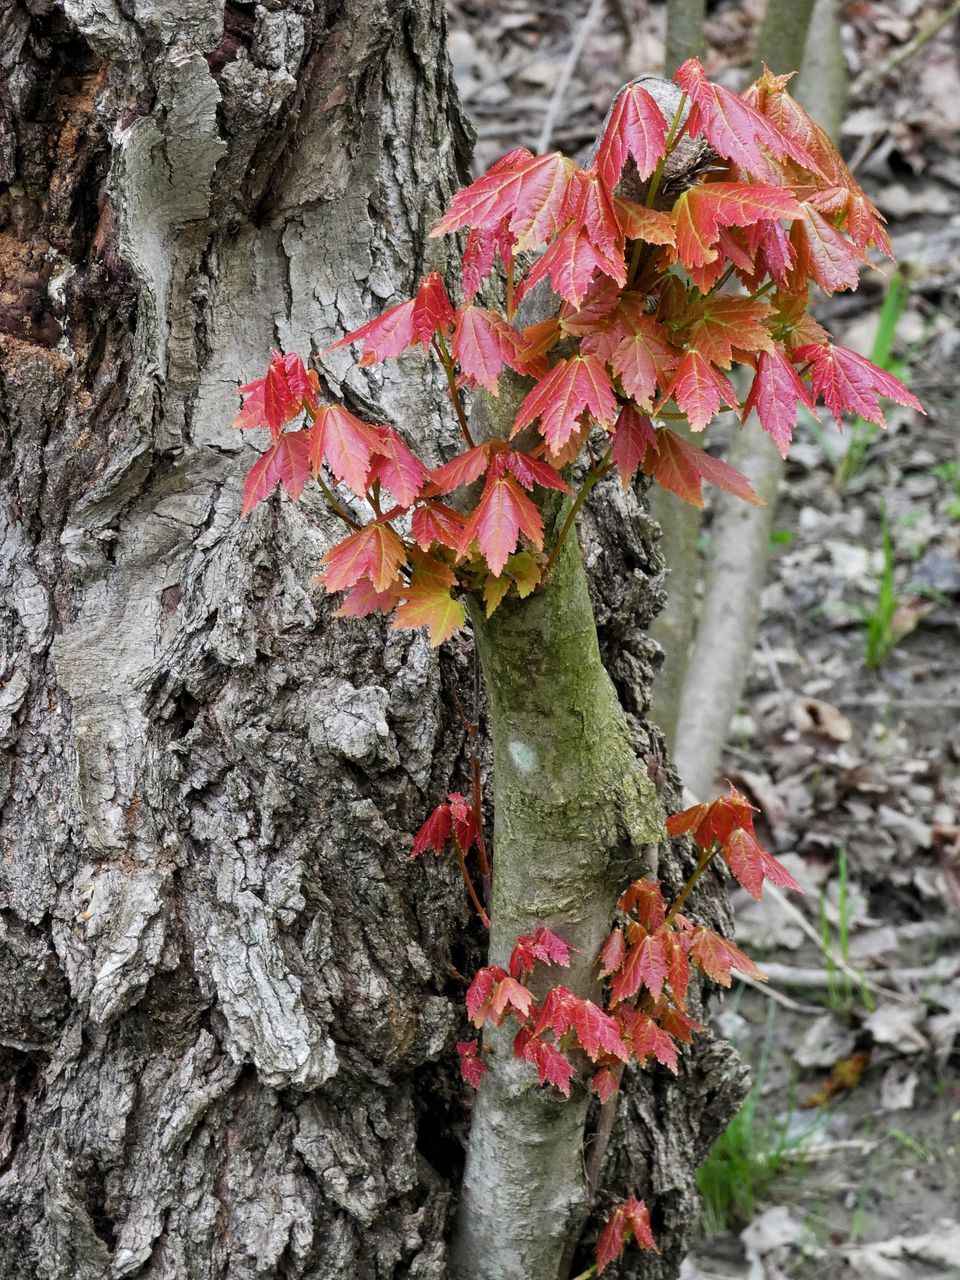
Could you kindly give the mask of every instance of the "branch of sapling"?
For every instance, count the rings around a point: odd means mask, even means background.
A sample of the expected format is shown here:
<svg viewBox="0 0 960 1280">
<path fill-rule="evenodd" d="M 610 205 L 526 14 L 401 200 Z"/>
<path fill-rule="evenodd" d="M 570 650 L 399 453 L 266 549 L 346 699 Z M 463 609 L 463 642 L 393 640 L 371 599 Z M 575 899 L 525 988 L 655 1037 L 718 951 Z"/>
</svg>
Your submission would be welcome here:
<svg viewBox="0 0 960 1280">
<path fill-rule="evenodd" d="M 590 491 L 602 477 L 612 470 L 614 465 L 610 460 L 612 449 L 612 445 L 606 451 L 600 460 L 588 473 L 569 510 L 543 571 L 543 580 L 547 579 L 559 555 L 565 540 L 574 524 L 577 515 Z"/>
<path fill-rule="evenodd" d="M 665 924 L 669 925 L 674 922 L 687 899 L 699 880 L 715 858 L 720 849 L 720 845 L 715 842 L 711 849 L 702 855 L 696 868 L 679 893 L 666 915 Z"/>
</svg>

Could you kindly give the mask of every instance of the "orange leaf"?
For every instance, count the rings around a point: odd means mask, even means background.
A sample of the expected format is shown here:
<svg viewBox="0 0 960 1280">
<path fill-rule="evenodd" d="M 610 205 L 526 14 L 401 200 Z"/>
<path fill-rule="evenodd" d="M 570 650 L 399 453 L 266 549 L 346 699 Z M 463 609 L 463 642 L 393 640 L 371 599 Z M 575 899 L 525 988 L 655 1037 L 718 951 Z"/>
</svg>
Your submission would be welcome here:
<svg viewBox="0 0 960 1280">
<path fill-rule="evenodd" d="M 326 553 L 321 562 L 326 565 L 322 578 L 325 589 L 330 592 L 342 590 L 353 585 L 363 578 L 369 579 L 377 592 L 386 591 L 399 580 L 399 569 L 407 560 L 403 543 L 393 529 L 383 524 L 370 524 L 350 535 Z"/>
<path fill-rule="evenodd" d="M 475 539 L 492 573 L 499 577 L 510 554 L 515 550 L 520 532 L 524 533 L 539 550 L 543 544 L 543 531 L 542 520 L 536 507 L 512 475 L 490 474 L 479 503 L 468 519 L 461 538 L 460 549 L 464 554 Z"/>
</svg>

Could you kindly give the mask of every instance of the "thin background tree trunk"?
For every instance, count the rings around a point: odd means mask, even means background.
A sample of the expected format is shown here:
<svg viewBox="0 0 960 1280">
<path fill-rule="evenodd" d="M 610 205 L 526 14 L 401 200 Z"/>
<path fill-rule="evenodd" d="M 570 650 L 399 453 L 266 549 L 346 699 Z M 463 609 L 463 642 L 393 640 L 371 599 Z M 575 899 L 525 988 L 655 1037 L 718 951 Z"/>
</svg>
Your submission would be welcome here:
<svg viewBox="0 0 960 1280">
<path fill-rule="evenodd" d="M 318 500 L 276 500 L 239 522 L 240 487 L 256 445 L 228 431 L 238 380 L 261 376 L 271 343 L 306 355 L 403 295 L 446 251 L 424 235 L 464 173 L 469 142 L 449 80 L 440 0 L 216 5 L 208 0 L 137 3 L 135 19 L 111 0 L 17 0 L 0 14 L 0 266 L 0 574 L 0 841 L 0 1280 L 39 1280 L 442 1277 L 467 1120 L 452 1044 L 463 1033 L 462 980 L 482 958 L 453 866 L 407 862 L 408 834 L 456 779 L 463 744 L 449 689 L 472 690 L 469 640 L 437 659 L 422 636 L 339 619 L 310 578 L 339 529 Z M 606 1156 L 610 1195 L 637 1191 L 653 1203 L 663 1256 L 625 1264 L 625 1275 L 675 1276 L 694 1215 L 693 1166 L 730 1111 L 742 1082 L 725 1047 L 706 1040 L 685 1060 L 680 1080 L 645 1072 L 617 1103 L 623 1120 Z M 581 531 L 603 653 L 640 751 L 656 774 L 657 737 L 643 725 L 653 646 L 637 629 L 657 608 L 655 533 L 636 498 L 601 485 Z M 364 373 L 341 351 L 320 361 L 327 390 L 358 412 L 390 420 L 435 461 L 454 444 L 439 378 L 417 362 Z M 723 915 L 718 882 L 700 900 L 708 919 Z"/>
</svg>

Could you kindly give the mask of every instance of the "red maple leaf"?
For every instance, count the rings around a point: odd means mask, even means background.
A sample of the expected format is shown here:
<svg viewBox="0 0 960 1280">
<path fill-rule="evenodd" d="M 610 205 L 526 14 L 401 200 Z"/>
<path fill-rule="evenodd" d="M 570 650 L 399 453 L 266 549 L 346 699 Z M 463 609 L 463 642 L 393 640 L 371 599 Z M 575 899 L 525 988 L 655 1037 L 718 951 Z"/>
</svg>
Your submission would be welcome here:
<svg viewBox="0 0 960 1280">
<path fill-rule="evenodd" d="M 505 267 L 512 261 L 513 238 L 509 228 L 509 218 L 505 218 L 494 227 L 473 228 L 468 234 L 461 266 L 461 281 L 464 299 L 468 303 L 472 301 L 482 282 L 490 274 L 498 250 Z"/>
<path fill-rule="evenodd" d="M 693 832 L 699 848 L 708 852 L 715 842 L 723 843 L 737 826 L 753 832 L 753 813 L 757 811 L 732 784 L 728 783 L 730 794 L 718 797 L 709 803 L 699 803 L 666 818 L 666 830 L 671 837 Z"/>
<path fill-rule="evenodd" d="M 630 1031 L 630 1041 L 634 1054 L 641 1063 L 648 1057 L 652 1055 L 675 1075 L 678 1074 L 677 1049 L 670 1035 L 647 1014 L 641 1011 L 637 1013 Z"/>
<path fill-rule="evenodd" d="M 712 262 L 718 257 L 717 244 L 721 227 L 743 227 L 766 220 L 784 218 L 799 218 L 802 211 L 794 195 L 786 188 L 761 184 L 718 182 L 693 187 L 683 192 L 675 203 L 673 212 L 676 228 L 676 251 L 681 262 L 688 268 L 697 268 Z"/>
<path fill-rule="evenodd" d="M 313 405 L 316 397 L 316 376 L 307 373 L 299 356 L 294 353 L 284 354 L 272 349 L 272 358 L 265 377 L 239 387 L 239 391 L 246 399 L 231 425 L 238 428 L 255 428 L 267 426 L 276 440 L 282 426 L 303 411 L 304 400 Z"/>
<path fill-rule="evenodd" d="M 594 244 L 584 227 L 571 223 L 549 247 L 524 279 L 518 291 L 519 300 L 538 283 L 549 276 L 552 290 L 576 306 L 584 299 L 598 269 L 618 279 L 621 284 L 626 274 L 622 258 L 613 259 Z"/>
<path fill-rule="evenodd" d="M 658 162 L 665 155 L 668 124 L 654 98 L 639 85 L 631 84 L 624 89 L 615 102 L 596 153 L 595 169 L 611 196 L 619 182 L 628 155 L 632 156 L 641 180 L 646 180 L 653 172 Z"/>
<path fill-rule="evenodd" d="M 663 937 L 658 934 L 648 934 L 629 948 L 621 968 L 614 977 L 611 986 L 611 1007 L 635 994 L 643 984 L 655 997 L 659 996 L 666 978 L 668 968 L 666 950 Z"/>
<path fill-rule="evenodd" d="M 409 507 L 420 493 L 429 475 L 427 467 L 409 448 L 392 427 L 382 425 L 375 428 L 379 441 L 367 484 L 380 481 L 394 496 L 401 507 Z"/>
<path fill-rule="evenodd" d="M 545 927 L 541 926 L 531 935 L 519 935 L 508 965 L 513 978 L 520 978 L 524 974 L 532 971 L 538 961 L 545 964 L 557 964 L 564 967 L 569 966 L 571 952 L 576 949 Z"/>
<path fill-rule="evenodd" d="M 898 379 L 855 352 L 840 346 L 825 343 L 800 347 L 793 352 L 794 359 L 812 362 L 812 387 L 815 397 L 822 398 L 841 426 L 844 412 L 850 412 L 884 427 L 885 419 L 877 397 L 882 396 L 923 413 L 923 406 Z"/>
<path fill-rule="evenodd" d="M 702 431 L 722 405 L 738 406 L 738 397 L 729 380 L 697 352 L 688 350 L 681 359 L 675 374 L 663 392 L 657 410 L 672 395 L 685 414 L 693 431 Z"/>
<path fill-rule="evenodd" d="M 798 404 L 802 403 L 814 416 L 818 417 L 810 391 L 799 376 L 785 351 L 778 345 L 771 350 L 760 352 L 755 376 L 743 408 L 742 421 L 745 421 L 751 411 L 756 410 L 761 425 L 776 445 L 782 457 L 787 456 L 798 414 Z"/>
<path fill-rule="evenodd" d="M 506 321 L 495 313 L 469 303 L 457 310 L 457 326 L 452 339 L 452 352 L 460 367 L 463 378 L 470 386 L 481 385 L 492 394 L 497 395 L 499 390 L 499 375 L 505 365 L 518 371 L 524 371 L 525 365 L 522 355 L 523 337 Z"/>
<path fill-rule="evenodd" d="M 660 246 L 674 246 L 676 242 L 676 232 L 670 213 L 645 207 L 630 200 L 618 197 L 614 199 L 614 210 L 621 228 L 626 238 Z"/>
<path fill-rule="evenodd" d="M 342 603 L 334 612 L 335 617 L 365 617 L 376 612 L 388 614 L 394 610 L 400 598 L 396 587 L 379 593 L 368 580 L 361 580 L 358 584 L 349 589 Z"/>
<path fill-rule="evenodd" d="M 655 1002 L 652 1009 L 652 1016 L 673 1039 L 686 1044 L 692 1043 L 694 1033 L 706 1030 L 704 1026 L 688 1015 L 682 1010 L 671 1005 L 663 996 L 659 1001 Z"/>
<path fill-rule="evenodd" d="M 756 980 L 765 981 L 764 975 L 747 955 L 728 940 L 703 925 L 693 927 L 691 934 L 690 957 L 708 976 L 727 988 L 731 985 L 731 971 L 735 969 Z"/>
<path fill-rule="evenodd" d="M 588 354 L 559 361 L 547 375 L 535 385 L 522 402 L 515 423 L 513 435 L 539 417 L 541 431 L 551 453 L 557 455 L 577 427 L 579 416 L 588 410 L 599 423 L 612 424 L 618 408 L 607 371 L 597 359 Z"/>
<path fill-rule="evenodd" d="M 493 447 L 490 443 L 469 448 L 448 462 L 431 472 L 431 491 L 440 494 L 447 494 L 462 486 L 473 483 L 486 471 Z"/>
<path fill-rule="evenodd" d="M 304 430 L 280 433 L 271 446 L 252 467 L 245 482 L 242 512 L 243 516 L 248 516 L 259 503 L 269 497 L 278 484 L 282 484 L 293 500 L 298 501 L 311 474 L 310 461 L 310 433 Z"/>
<path fill-rule="evenodd" d="M 603 1067 L 592 1076 L 588 1087 L 599 1096 L 601 1104 L 606 1104 L 618 1091 L 620 1082 L 617 1074 L 608 1067 Z"/>
<path fill-rule="evenodd" d="M 493 995 L 498 985 L 507 975 L 502 968 L 495 966 L 485 966 L 478 971 L 468 988 L 465 999 L 468 1016 L 479 1029 L 491 1014 Z"/>
<path fill-rule="evenodd" d="M 467 520 L 461 539 L 460 550 L 465 553 L 475 540 L 492 573 L 500 575 L 509 556 L 515 550 L 521 531 L 539 550 L 543 545 L 543 526 L 539 511 L 512 475 L 497 474 L 492 467 L 483 492 L 478 504 Z"/>
<path fill-rule="evenodd" d="M 451 595 L 451 589 L 457 586 L 456 576 L 446 563 L 416 547 L 411 553 L 411 560 L 414 566 L 409 585 L 404 592 L 405 599 L 398 607 L 391 628 L 396 629 L 427 627 L 431 646 L 435 647 L 451 637 L 465 622 L 465 608 L 462 602 Z M 460 841 L 465 853 L 469 846 Z"/>
<path fill-rule="evenodd" d="M 572 1025 L 577 1035 L 580 1045 L 592 1060 L 596 1061 L 602 1052 L 626 1061 L 629 1056 L 629 1051 L 622 1041 L 616 1021 L 591 1001 L 574 997 L 576 1002 L 573 1011 Z"/>
<path fill-rule="evenodd" d="M 464 516 L 454 509 L 439 502 L 427 502 L 416 507 L 411 518 L 411 530 L 413 538 L 422 549 L 427 550 L 434 542 L 454 550 L 459 547 L 466 521 Z"/>
<path fill-rule="evenodd" d="M 596 1250 L 597 1274 L 601 1274 L 605 1268 L 621 1256 L 628 1230 L 640 1247 L 647 1250 L 658 1251 L 652 1234 L 648 1212 L 644 1202 L 631 1197 L 614 1209 L 598 1238 Z"/>
<path fill-rule="evenodd" d="M 401 566 L 407 563 L 406 551 L 401 540 L 394 530 L 385 524 L 372 523 L 351 534 L 325 554 L 321 563 L 326 566 L 322 575 L 322 582 L 327 592 L 335 592 L 352 586 L 363 578 L 369 579 L 376 591 L 386 591 L 399 580 Z"/>
<path fill-rule="evenodd" d="M 619 928 L 614 928 L 603 945 L 599 954 L 600 969 L 599 978 L 606 977 L 616 972 L 622 964 L 626 954 L 626 949 L 623 931 Z"/>
<path fill-rule="evenodd" d="M 503 1018 L 509 1010 L 513 1010 L 520 1021 L 525 1021 L 536 1007 L 534 999 L 529 990 L 509 975 L 505 975 L 498 983 L 491 996 L 491 1016 L 495 1025 L 499 1025 Z"/>
<path fill-rule="evenodd" d="M 450 332 L 455 322 L 454 310 L 439 272 L 432 272 L 421 281 L 416 297 L 389 309 L 376 318 L 347 335 L 326 349 L 330 352 L 349 343 L 362 340 L 365 346 L 358 364 L 363 367 L 385 360 L 392 359 L 418 341 L 427 349 L 437 332 Z"/>
<path fill-rule="evenodd" d="M 536 248 L 552 239 L 569 217 L 570 189 L 575 174 L 580 173 L 575 164 L 558 152 L 536 157 L 521 151 L 513 153 L 518 158 L 508 165 L 506 156 L 484 176 L 455 193 L 447 211 L 430 236 L 434 237 L 469 226 L 476 228 L 496 228 L 509 218 L 509 230 L 514 239 L 514 251 Z"/>
<path fill-rule="evenodd" d="M 636 317 L 613 352 L 611 361 L 614 372 L 619 376 L 625 391 L 644 407 L 649 409 L 657 384 L 667 385 L 671 371 L 677 366 L 679 354 L 674 346 L 669 342 L 665 328 L 652 316 L 642 315 Z M 607 328 L 610 333 L 617 331 L 615 321 Z"/>
<path fill-rule="evenodd" d="M 790 242 L 795 254 L 795 261 L 786 285 L 792 292 L 799 293 L 805 289 L 807 280 L 812 279 L 824 293 L 829 295 L 841 290 L 856 289 L 859 281 L 859 263 L 866 260 L 862 251 L 855 247 L 807 201 L 801 207 L 801 216 L 793 222 L 790 233 Z"/>
<path fill-rule="evenodd" d="M 477 1041 L 458 1042 L 456 1048 L 459 1056 L 461 1073 L 464 1080 L 478 1090 L 482 1079 L 488 1068 L 479 1055 L 479 1045 Z"/>
<path fill-rule="evenodd" d="M 717 459 L 668 429 L 660 429 L 657 433 L 657 453 L 649 452 L 643 462 L 644 471 L 652 476 L 661 486 L 692 505 L 702 509 L 703 503 L 701 484 L 705 480 L 755 505 L 763 505 L 763 501 L 755 492 L 746 477 L 721 459 Z"/>
<path fill-rule="evenodd" d="M 765 147 L 777 158 L 789 157 L 813 172 L 818 172 L 817 159 L 799 139 L 783 134 L 768 120 L 741 98 L 724 88 L 709 81 L 700 62 L 692 57 L 680 66 L 673 77 L 689 96 L 693 105 L 685 125 L 685 131 L 694 137 L 700 131 L 719 154 L 751 172 L 776 177 L 776 171 L 760 147 Z"/>
<path fill-rule="evenodd" d="M 444 850 L 452 832 L 452 819 L 449 803 L 443 802 L 436 808 L 422 825 L 415 837 L 410 857 L 417 857 L 431 847 L 437 856 Z"/>
<path fill-rule="evenodd" d="M 524 487 L 529 490 L 536 484 L 546 488 L 571 493 L 571 490 L 555 467 L 546 461 L 535 458 L 529 454 L 518 451 L 511 451 L 506 454 L 506 464 Z"/>
<path fill-rule="evenodd" d="M 359 497 L 364 495 L 369 483 L 373 456 L 388 447 L 381 432 L 390 432 L 390 428 L 373 426 L 364 422 L 338 404 L 317 407 L 313 425 L 310 429 L 310 464 L 315 475 L 324 462 L 339 480 L 344 481 Z"/>
<path fill-rule="evenodd" d="M 541 1004 L 538 1016 L 533 1028 L 533 1034 L 540 1035 L 544 1030 L 551 1029 L 559 1040 L 572 1026 L 579 999 L 570 990 L 562 986 L 555 986 L 548 991 Z"/>
<path fill-rule="evenodd" d="M 571 1095 L 570 1083 L 574 1073 L 573 1065 L 566 1056 L 552 1045 L 536 1036 L 524 1036 L 522 1031 L 515 1041 L 514 1048 L 515 1054 L 536 1067 L 540 1084 L 549 1083 L 555 1085 L 567 1098 Z M 517 1041 L 520 1041 L 521 1052 L 517 1052 Z"/>
<path fill-rule="evenodd" d="M 617 905 L 620 910 L 626 913 L 633 911 L 647 930 L 653 932 L 659 929 L 665 921 L 666 908 L 659 882 L 645 878 L 631 883 L 621 896 Z"/>
<path fill-rule="evenodd" d="M 650 448 L 657 450 L 657 433 L 649 418 L 639 412 L 634 405 L 628 404 L 622 408 L 617 420 L 611 446 L 611 457 L 618 470 L 623 488 L 628 488 L 633 476 Z"/>
<path fill-rule="evenodd" d="M 747 892 L 757 900 L 761 899 L 764 880 L 768 879 L 779 887 L 803 893 L 802 888 L 784 866 L 763 849 L 751 831 L 738 827 L 733 830 L 723 844 L 723 856 L 732 873 Z"/>
<path fill-rule="evenodd" d="M 767 301 L 722 294 L 718 294 L 697 300 L 688 309 L 685 317 L 687 343 L 708 361 L 723 368 L 730 368 L 736 350 L 753 352 L 771 350 L 774 344 L 768 324 L 775 314 Z"/>
</svg>

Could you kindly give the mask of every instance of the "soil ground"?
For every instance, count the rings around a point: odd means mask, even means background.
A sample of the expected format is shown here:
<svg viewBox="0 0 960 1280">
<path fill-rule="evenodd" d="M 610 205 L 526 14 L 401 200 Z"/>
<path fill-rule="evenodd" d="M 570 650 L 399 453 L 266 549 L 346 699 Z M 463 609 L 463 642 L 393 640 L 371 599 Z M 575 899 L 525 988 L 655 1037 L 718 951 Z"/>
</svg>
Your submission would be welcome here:
<svg viewBox="0 0 960 1280">
<path fill-rule="evenodd" d="M 842 148 L 868 192 L 889 218 L 905 300 L 896 328 L 892 353 L 929 417 L 892 409 L 887 431 L 870 437 L 861 463 L 841 487 L 835 469 L 858 429 L 802 423 L 791 449 L 763 598 L 763 619 L 741 713 L 733 727 L 723 771 L 763 808 L 769 846 L 808 888 L 799 909 L 737 899 L 738 937 L 770 972 L 769 994 L 737 986 L 717 1013 L 718 1024 L 753 1065 L 758 1093 L 755 1171 L 778 1144 L 790 1146 L 781 1174 L 762 1192 L 750 1222 L 731 1221 L 722 1233 L 702 1237 L 684 1272 L 688 1280 L 960 1276 L 960 645 L 960 472 L 956 420 L 960 328 L 960 80 L 957 20 L 949 22 L 911 58 L 883 75 L 883 66 L 948 8 L 946 0 L 846 4 L 843 42 L 853 89 Z M 544 150 L 543 122 L 554 119 L 548 144 L 575 154 L 590 145 L 614 92 L 626 79 L 662 68 L 665 6 L 640 0 L 450 0 L 451 51 L 462 97 L 478 128 L 477 173 L 514 145 Z M 743 85 L 764 0 L 709 5 L 707 71 L 734 89 Z M 864 270 L 860 291 L 818 304 L 817 315 L 839 341 L 870 356 L 883 300 L 897 269 L 888 263 Z M 811 1108 L 803 1104 L 844 1071 L 847 1086 Z M 877 665 L 864 661 L 871 616 Z M 853 976 L 846 977 L 835 961 L 843 952 Z"/>
</svg>

